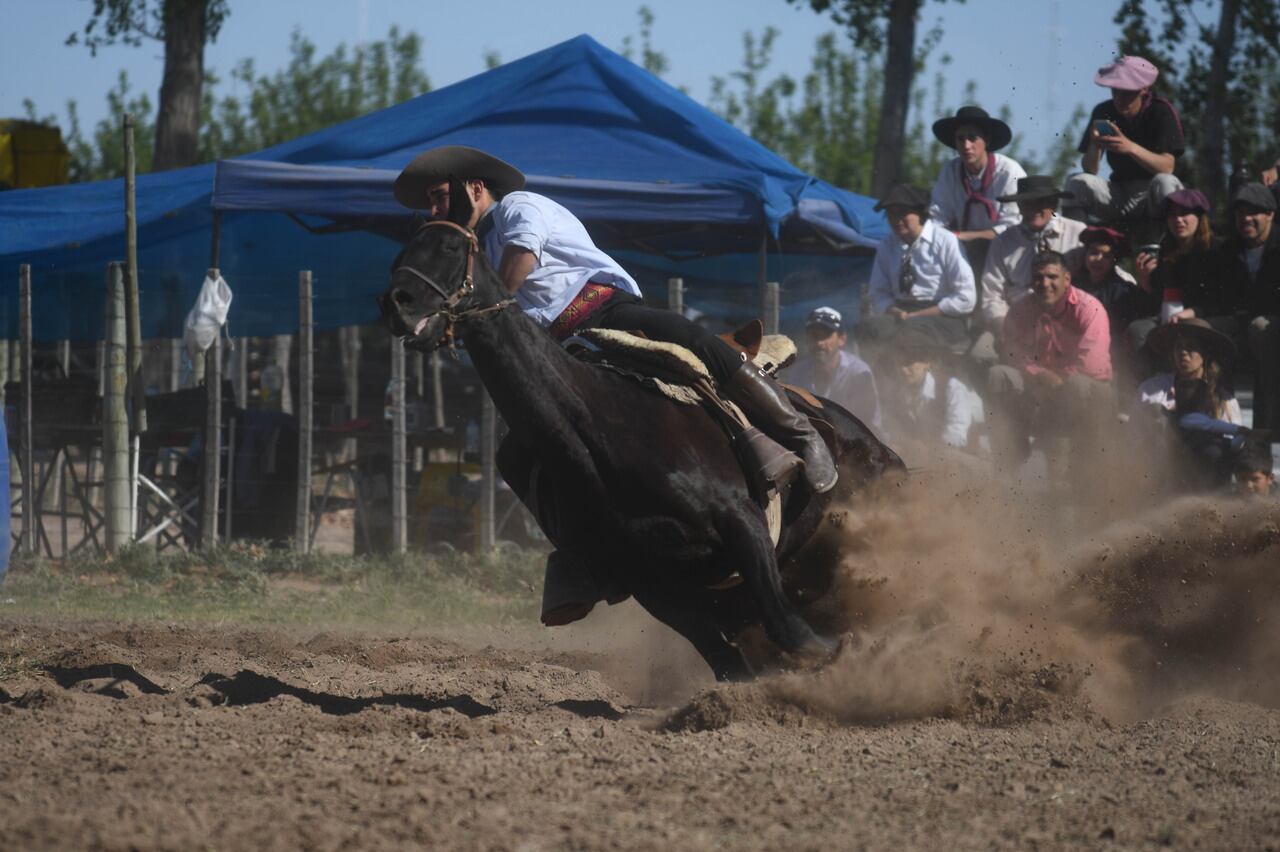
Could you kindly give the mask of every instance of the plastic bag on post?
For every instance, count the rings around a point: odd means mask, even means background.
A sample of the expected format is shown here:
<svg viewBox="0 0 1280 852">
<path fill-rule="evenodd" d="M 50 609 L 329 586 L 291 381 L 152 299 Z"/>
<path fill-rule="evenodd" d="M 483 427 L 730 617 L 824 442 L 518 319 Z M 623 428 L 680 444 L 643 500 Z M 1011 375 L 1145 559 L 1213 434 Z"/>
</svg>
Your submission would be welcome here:
<svg viewBox="0 0 1280 852">
<path fill-rule="evenodd" d="M 225 280 L 219 275 L 216 280 L 206 277 L 194 305 L 185 320 L 183 338 L 188 353 L 192 360 L 209 348 L 226 322 L 233 296 L 231 289 Z"/>
</svg>

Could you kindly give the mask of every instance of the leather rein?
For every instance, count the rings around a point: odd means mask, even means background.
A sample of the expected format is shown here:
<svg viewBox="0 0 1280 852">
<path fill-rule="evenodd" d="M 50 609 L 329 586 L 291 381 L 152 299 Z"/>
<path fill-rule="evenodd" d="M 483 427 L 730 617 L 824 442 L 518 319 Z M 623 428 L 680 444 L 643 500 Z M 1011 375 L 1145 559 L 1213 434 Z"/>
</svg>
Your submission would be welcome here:
<svg viewBox="0 0 1280 852">
<path fill-rule="evenodd" d="M 474 290 L 474 259 L 479 250 L 477 238 L 472 231 L 446 219 L 424 223 L 423 229 L 431 227 L 447 227 L 464 235 L 468 241 L 465 275 L 462 284 L 451 293 L 429 276 L 411 266 L 400 266 L 392 271 L 392 275 L 402 271 L 407 272 L 424 282 L 444 300 L 442 306 L 422 317 L 422 321 L 427 321 L 442 314 L 447 322 L 440 337 L 434 342 L 438 348 L 443 343 L 448 346 L 451 356 L 457 358 L 454 330 L 455 323 L 473 317 L 499 311 L 515 303 L 513 298 L 504 299 L 490 306 L 460 310 L 455 310 Z"/>
</svg>

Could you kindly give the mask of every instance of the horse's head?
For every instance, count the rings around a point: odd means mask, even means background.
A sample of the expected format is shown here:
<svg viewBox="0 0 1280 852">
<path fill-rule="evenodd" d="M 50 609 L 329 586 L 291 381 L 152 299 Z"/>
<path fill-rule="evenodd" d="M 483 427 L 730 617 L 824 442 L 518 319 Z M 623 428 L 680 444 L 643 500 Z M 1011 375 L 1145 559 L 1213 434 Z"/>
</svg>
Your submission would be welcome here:
<svg viewBox="0 0 1280 852">
<path fill-rule="evenodd" d="M 479 250 L 476 236 L 467 226 L 473 209 L 467 194 L 459 182 L 451 181 L 451 207 L 448 219 L 428 222 L 420 226 L 409 243 L 392 262 L 389 287 L 377 300 L 383 317 L 393 335 L 404 338 L 407 348 L 432 351 L 451 341 L 453 323 L 459 319 L 472 294 Z"/>
</svg>

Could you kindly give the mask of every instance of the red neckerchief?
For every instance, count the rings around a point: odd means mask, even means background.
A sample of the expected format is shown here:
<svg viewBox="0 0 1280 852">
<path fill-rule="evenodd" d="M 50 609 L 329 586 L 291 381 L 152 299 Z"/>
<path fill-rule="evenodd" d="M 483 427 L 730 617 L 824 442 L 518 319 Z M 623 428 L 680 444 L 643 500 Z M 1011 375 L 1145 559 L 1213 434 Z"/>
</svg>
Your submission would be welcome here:
<svg viewBox="0 0 1280 852">
<path fill-rule="evenodd" d="M 975 191 L 972 187 L 969 177 L 962 160 L 956 159 L 960 172 L 960 179 L 966 198 L 961 226 L 961 230 L 969 230 L 969 213 L 971 205 L 978 203 L 984 206 L 993 225 L 997 220 L 996 204 L 989 198 L 985 194 L 989 189 L 993 180 L 996 162 L 994 153 L 989 153 L 979 190 Z"/>
</svg>

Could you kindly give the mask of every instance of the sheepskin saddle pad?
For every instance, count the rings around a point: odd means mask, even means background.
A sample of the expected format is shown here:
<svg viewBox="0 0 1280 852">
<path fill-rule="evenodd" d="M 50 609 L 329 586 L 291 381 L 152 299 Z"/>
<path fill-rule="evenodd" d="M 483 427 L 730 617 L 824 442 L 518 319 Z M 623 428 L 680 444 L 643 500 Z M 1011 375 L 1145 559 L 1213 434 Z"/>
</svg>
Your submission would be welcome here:
<svg viewBox="0 0 1280 852">
<path fill-rule="evenodd" d="M 668 397 L 683 404 L 699 404 L 702 400 L 695 386 L 714 389 L 715 384 L 705 364 L 690 350 L 676 344 L 653 340 L 625 331 L 610 329 L 590 329 L 582 332 L 580 336 L 600 349 L 606 361 L 612 366 L 648 377 L 654 388 Z M 758 321 L 733 334 L 722 336 L 731 346 L 746 353 L 756 365 L 770 375 L 790 364 L 796 356 L 796 345 L 785 335 L 759 335 L 752 339 L 753 326 L 758 326 Z M 738 335 L 746 337 L 748 345 L 742 343 Z"/>
</svg>

